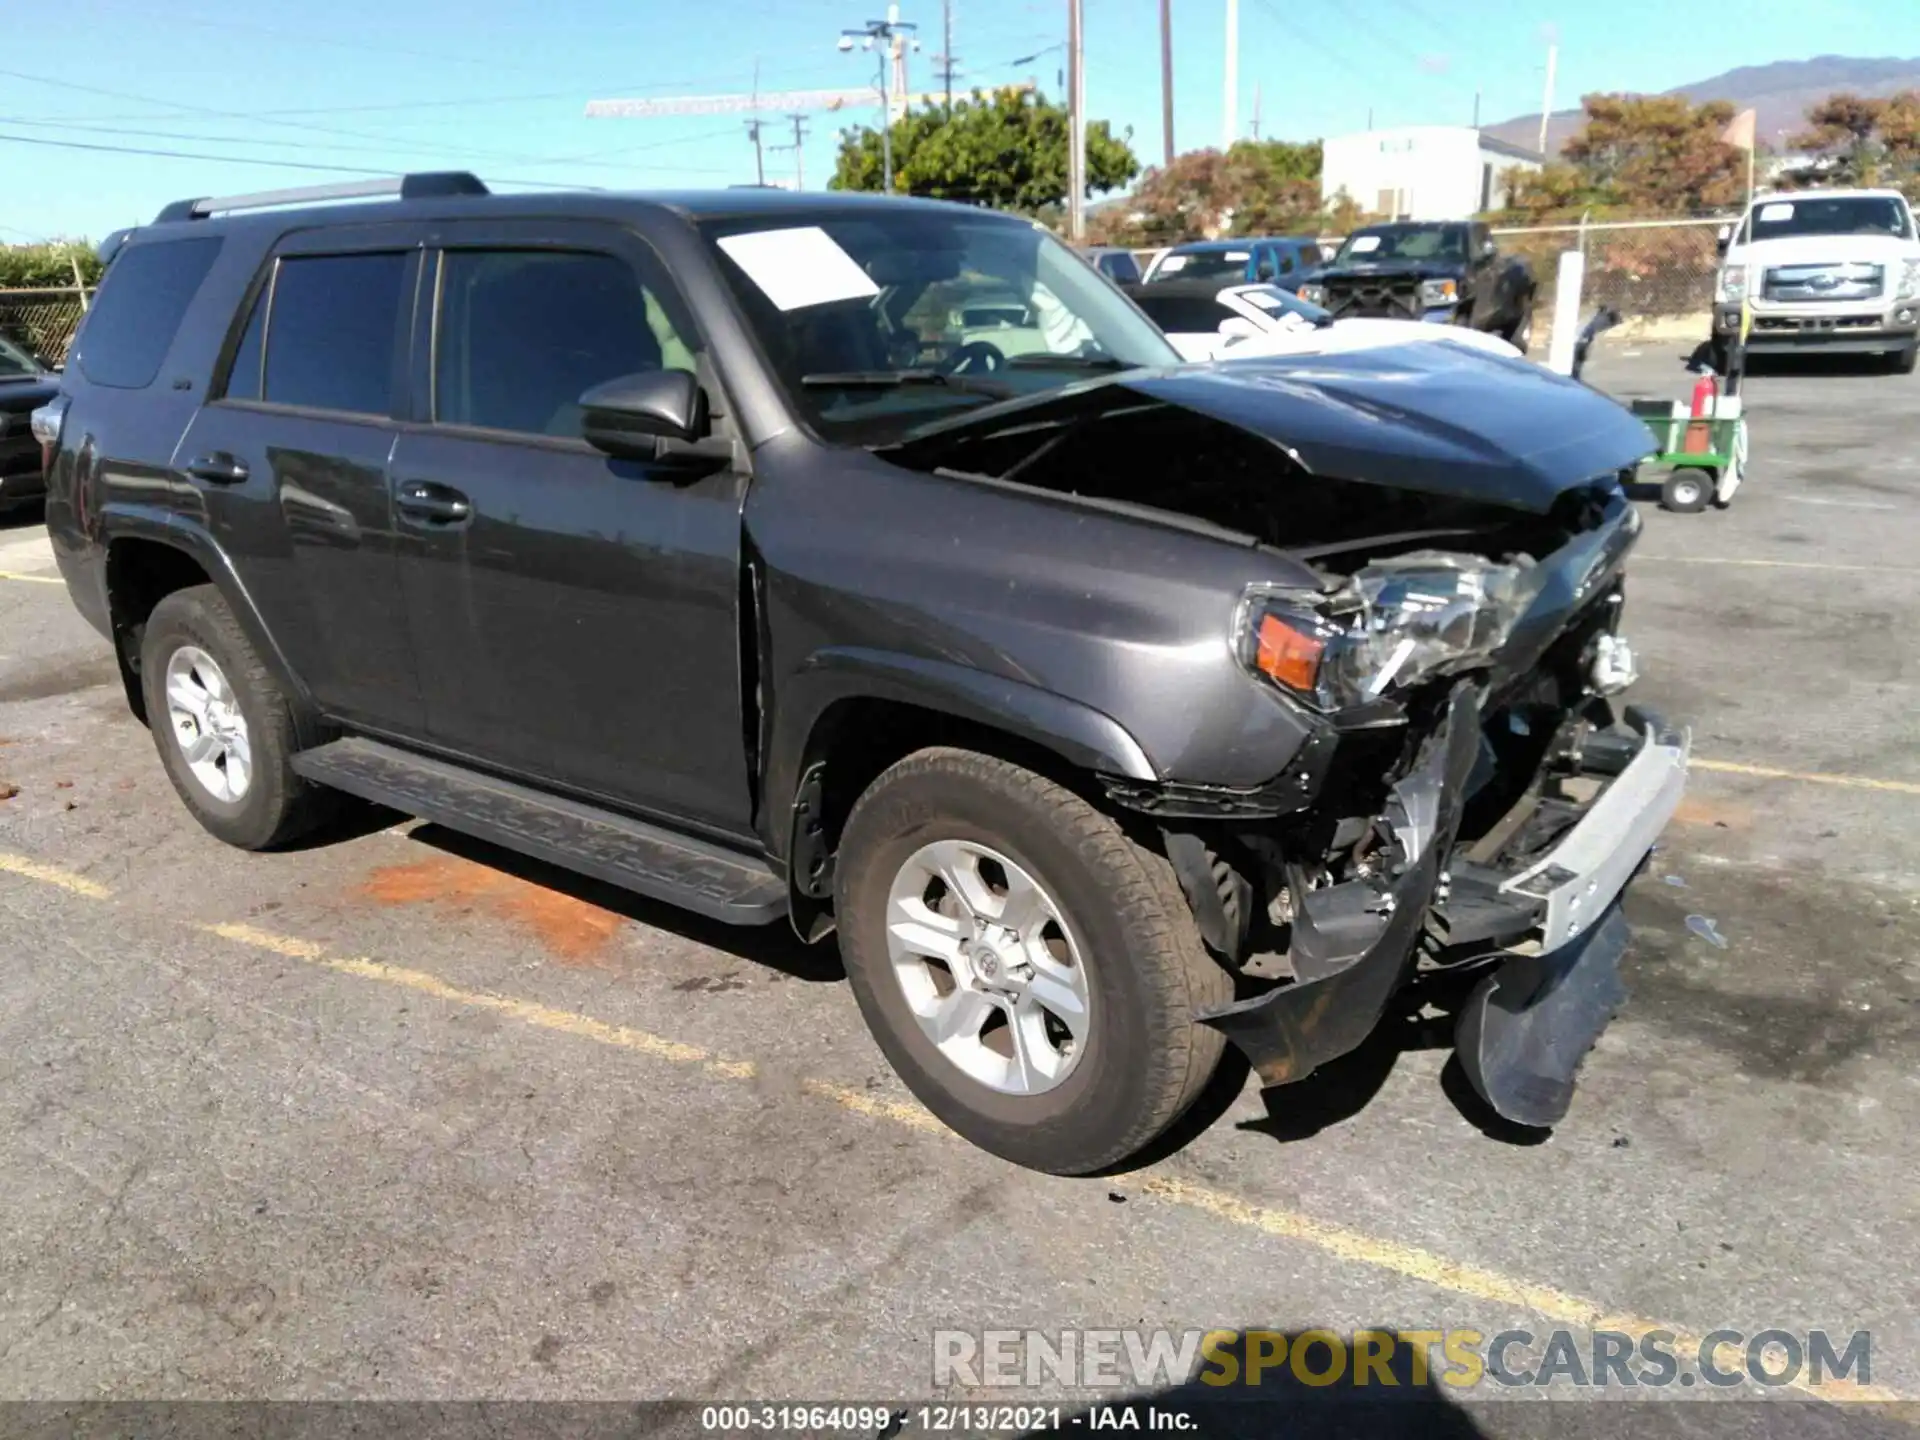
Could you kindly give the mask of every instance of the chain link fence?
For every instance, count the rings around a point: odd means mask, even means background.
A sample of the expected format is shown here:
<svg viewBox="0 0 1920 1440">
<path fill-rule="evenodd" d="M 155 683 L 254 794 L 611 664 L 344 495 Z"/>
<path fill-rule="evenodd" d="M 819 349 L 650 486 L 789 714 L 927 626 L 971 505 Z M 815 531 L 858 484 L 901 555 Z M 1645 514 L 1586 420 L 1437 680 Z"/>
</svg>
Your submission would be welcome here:
<svg viewBox="0 0 1920 1440">
<path fill-rule="evenodd" d="M 68 287 L 40 289 L 0 289 L 0 334 L 35 354 L 50 365 L 63 365 L 92 292 Z"/>
<path fill-rule="evenodd" d="M 1540 303 L 1550 306 L 1562 254 L 1584 250 L 1587 263 L 1580 310 L 1584 316 L 1604 307 L 1617 308 L 1625 321 L 1705 317 L 1711 312 L 1718 261 L 1717 232 L 1725 217 L 1695 219 L 1606 222 L 1535 227 L 1496 228 L 1491 231 L 1504 252 L 1527 259 L 1535 274 Z"/>
</svg>

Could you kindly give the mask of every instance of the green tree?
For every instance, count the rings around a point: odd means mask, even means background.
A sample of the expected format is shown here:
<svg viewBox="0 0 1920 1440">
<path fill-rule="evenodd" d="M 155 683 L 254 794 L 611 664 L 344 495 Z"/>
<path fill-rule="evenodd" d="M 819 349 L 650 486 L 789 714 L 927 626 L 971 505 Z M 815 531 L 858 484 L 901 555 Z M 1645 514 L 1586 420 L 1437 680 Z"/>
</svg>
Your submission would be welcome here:
<svg viewBox="0 0 1920 1440">
<path fill-rule="evenodd" d="M 1509 218 L 1535 222 L 1574 218 L 1590 211 L 1595 218 L 1627 216 L 1651 217 L 1695 214 L 1739 203 L 1745 196 L 1747 165 L 1745 152 L 1720 138 L 1734 115 L 1729 102 L 1709 101 L 1697 105 L 1678 95 L 1640 96 L 1595 93 L 1583 98 L 1584 126 L 1563 148 L 1562 160 L 1535 171 L 1514 170 L 1507 175 Z"/>
<path fill-rule="evenodd" d="M 1205 149 L 1182 153 L 1168 166 L 1150 168 L 1131 198 L 1100 211 L 1093 229 L 1103 242 L 1139 246 L 1165 245 L 1199 237 L 1316 232 L 1323 222 L 1320 188 L 1322 148 L 1319 142 L 1250 141 L 1237 142 L 1230 150 Z"/>
<path fill-rule="evenodd" d="M 58 240 L 43 244 L 12 246 L 0 246 L 0 289 L 55 288 L 70 288 L 74 282 L 73 264 L 77 261 L 84 281 L 90 286 L 97 283 L 101 268 L 89 243 L 76 240 Z"/>
<path fill-rule="evenodd" d="M 1067 198 L 1068 122 L 1065 110 L 1036 93 L 1008 89 L 956 101 L 950 118 L 942 106 L 932 105 L 902 117 L 891 126 L 895 192 L 969 202 L 1032 214 Z M 881 136 L 877 129 L 863 126 L 844 130 L 831 189 L 881 191 L 883 168 Z M 1086 127 L 1087 175 L 1089 193 L 1121 187 L 1138 173 L 1139 165 L 1125 139 L 1115 137 L 1104 120 Z"/>
</svg>

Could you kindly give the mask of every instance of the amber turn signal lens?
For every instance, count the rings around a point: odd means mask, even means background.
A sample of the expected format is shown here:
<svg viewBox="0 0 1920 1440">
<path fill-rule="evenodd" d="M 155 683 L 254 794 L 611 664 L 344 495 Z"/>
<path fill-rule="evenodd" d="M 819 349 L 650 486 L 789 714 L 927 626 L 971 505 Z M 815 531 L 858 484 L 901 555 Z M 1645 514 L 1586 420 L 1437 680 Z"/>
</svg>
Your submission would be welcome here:
<svg viewBox="0 0 1920 1440">
<path fill-rule="evenodd" d="M 1318 667 L 1325 648 L 1323 640 L 1293 628 L 1278 616 L 1268 614 L 1261 617 L 1257 631 L 1256 666 L 1269 677 L 1293 690 L 1309 694 L 1315 690 Z"/>
</svg>

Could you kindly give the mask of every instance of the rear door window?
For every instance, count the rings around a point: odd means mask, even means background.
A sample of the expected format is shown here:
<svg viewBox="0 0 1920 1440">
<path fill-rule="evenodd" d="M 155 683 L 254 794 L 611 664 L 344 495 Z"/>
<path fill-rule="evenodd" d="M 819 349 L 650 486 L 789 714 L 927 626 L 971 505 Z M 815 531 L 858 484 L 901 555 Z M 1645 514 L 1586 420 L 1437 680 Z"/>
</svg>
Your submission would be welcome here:
<svg viewBox="0 0 1920 1440">
<path fill-rule="evenodd" d="M 91 383 L 115 388 L 142 389 L 153 382 L 191 302 L 211 268 L 222 242 L 217 236 L 203 236 L 190 239 L 137 244 L 122 251 L 112 262 L 77 339 L 71 362 Z"/>
<path fill-rule="evenodd" d="M 391 412 L 400 336 L 401 299 L 408 258 L 402 251 L 286 258 L 279 261 L 266 328 L 262 398 L 271 403 L 354 414 L 384 416 Z"/>
</svg>

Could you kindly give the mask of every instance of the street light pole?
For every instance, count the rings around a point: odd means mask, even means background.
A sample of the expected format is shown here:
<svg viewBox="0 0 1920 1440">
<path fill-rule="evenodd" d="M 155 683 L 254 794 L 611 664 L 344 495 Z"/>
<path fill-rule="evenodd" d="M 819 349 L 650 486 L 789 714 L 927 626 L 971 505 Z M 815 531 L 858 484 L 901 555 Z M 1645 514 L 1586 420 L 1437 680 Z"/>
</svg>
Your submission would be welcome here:
<svg viewBox="0 0 1920 1440">
<path fill-rule="evenodd" d="M 1084 49 L 1082 0 L 1068 0 L 1068 84 L 1069 134 L 1067 222 L 1069 240 L 1076 243 L 1084 239 L 1085 168 Z"/>
<path fill-rule="evenodd" d="M 837 47 L 844 52 L 851 51 L 857 42 L 868 51 L 877 50 L 879 55 L 879 90 L 882 106 L 882 127 L 883 190 L 889 194 L 893 188 L 893 169 L 891 143 L 892 105 L 889 73 L 899 54 L 899 47 L 910 40 L 916 50 L 919 42 L 912 38 L 917 27 L 914 23 L 900 21 L 898 4 L 891 4 L 886 19 L 869 21 L 862 27 L 843 30 Z"/>
</svg>

